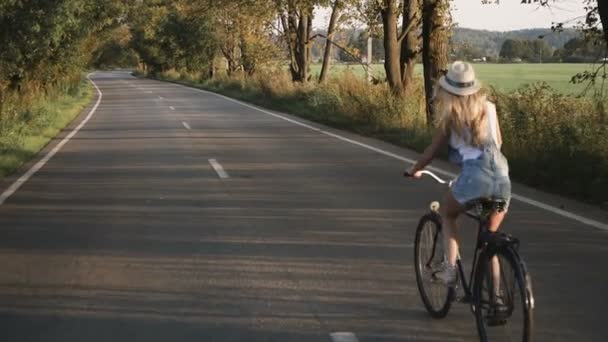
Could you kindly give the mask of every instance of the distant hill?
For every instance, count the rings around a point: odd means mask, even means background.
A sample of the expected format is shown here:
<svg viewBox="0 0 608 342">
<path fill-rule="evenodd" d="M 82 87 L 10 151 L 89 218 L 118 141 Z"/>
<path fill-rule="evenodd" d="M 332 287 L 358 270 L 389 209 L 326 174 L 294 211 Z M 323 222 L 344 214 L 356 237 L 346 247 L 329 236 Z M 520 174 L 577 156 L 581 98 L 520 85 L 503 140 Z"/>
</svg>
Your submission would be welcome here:
<svg viewBox="0 0 608 342">
<path fill-rule="evenodd" d="M 538 28 L 512 31 L 503 32 L 471 29 L 465 28 L 455 28 L 453 33 L 452 44 L 469 44 L 473 49 L 477 49 L 484 52 L 489 57 L 498 57 L 503 42 L 507 39 L 524 39 L 529 40 L 538 39 L 539 36 L 544 36 L 543 40 L 555 50 L 563 47 L 566 42 L 573 38 L 580 36 L 580 33 L 573 29 L 565 29 L 562 33 L 553 32 L 549 29 L 542 29 Z"/>
<path fill-rule="evenodd" d="M 503 32 L 462 28 L 455 28 L 451 40 L 452 50 L 462 49 L 462 45 L 467 45 L 470 52 L 475 56 L 482 57 L 482 56 L 496 58 L 498 56 L 503 43 L 506 39 L 514 39 L 531 40 L 538 39 L 539 36 L 544 36 L 543 40 L 550 46 L 552 50 L 561 49 L 565 43 L 574 38 L 580 36 L 579 32 L 573 29 L 566 29 L 560 33 L 555 33 L 548 29 L 544 29 L 538 28 Z M 360 35 L 366 32 L 360 29 L 348 29 L 341 32 L 343 38 L 339 40 L 342 45 L 355 48 L 359 51 L 366 51 L 366 40 L 360 39 Z M 384 59 L 383 43 L 382 37 L 376 37 L 373 44 L 374 50 L 374 60 L 377 61 Z M 318 39 L 313 44 L 312 51 L 314 60 L 320 60 L 322 57 L 325 41 Z M 334 49 L 333 53 L 336 60 L 343 60 L 344 56 L 340 56 L 339 49 Z M 324 30 L 318 30 L 314 32 L 325 34 Z"/>
</svg>

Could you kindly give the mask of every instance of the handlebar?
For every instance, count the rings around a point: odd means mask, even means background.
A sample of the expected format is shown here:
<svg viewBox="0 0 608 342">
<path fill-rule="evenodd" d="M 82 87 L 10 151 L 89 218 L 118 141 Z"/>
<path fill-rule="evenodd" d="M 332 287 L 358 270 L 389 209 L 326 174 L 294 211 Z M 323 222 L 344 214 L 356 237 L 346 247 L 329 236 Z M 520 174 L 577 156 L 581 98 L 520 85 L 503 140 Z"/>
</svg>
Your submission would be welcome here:
<svg viewBox="0 0 608 342">
<path fill-rule="evenodd" d="M 427 175 L 431 177 L 436 181 L 441 184 L 446 184 L 449 186 L 451 186 L 453 182 L 453 180 L 448 181 L 441 178 L 434 173 L 430 171 L 426 170 L 423 170 L 419 173 Z M 406 171 L 404 174 L 405 177 L 410 178 L 414 176 L 410 174 Z"/>
</svg>

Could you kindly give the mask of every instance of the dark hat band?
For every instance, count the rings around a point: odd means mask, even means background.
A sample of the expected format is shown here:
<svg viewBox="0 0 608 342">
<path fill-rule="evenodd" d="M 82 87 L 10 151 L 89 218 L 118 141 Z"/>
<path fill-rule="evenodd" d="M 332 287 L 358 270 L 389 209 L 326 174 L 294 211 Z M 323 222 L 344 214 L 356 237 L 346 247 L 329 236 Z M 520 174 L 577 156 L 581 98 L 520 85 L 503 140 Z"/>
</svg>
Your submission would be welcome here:
<svg viewBox="0 0 608 342">
<path fill-rule="evenodd" d="M 454 87 L 461 88 L 467 88 L 471 87 L 475 85 L 475 81 L 469 82 L 458 82 L 454 81 L 447 77 L 447 74 L 445 77 L 446 82 L 450 85 Z"/>
</svg>

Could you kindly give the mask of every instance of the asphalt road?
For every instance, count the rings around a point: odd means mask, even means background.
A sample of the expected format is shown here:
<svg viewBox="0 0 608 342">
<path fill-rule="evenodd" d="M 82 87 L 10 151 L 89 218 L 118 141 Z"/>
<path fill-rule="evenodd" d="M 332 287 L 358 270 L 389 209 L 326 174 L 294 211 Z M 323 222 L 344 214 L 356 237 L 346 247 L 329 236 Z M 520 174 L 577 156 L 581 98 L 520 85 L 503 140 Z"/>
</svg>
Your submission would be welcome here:
<svg viewBox="0 0 608 342">
<path fill-rule="evenodd" d="M 477 339 L 473 317 L 465 305 L 456 305 L 446 320 L 432 320 L 425 312 L 418 295 L 413 270 L 413 242 L 416 223 L 430 201 L 439 197 L 443 189 L 430 181 L 412 182 L 400 178 L 403 162 L 225 99 L 172 84 L 135 78 L 125 73 L 97 73 L 92 77 L 104 95 L 95 115 L 49 162 L 0 207 L 0 329 L 2 341 L 331 341 L 331 332 L 352 332 L 361 341 L 472 341 Z M 536 341 L 608 341 L 608 233 L 516 201 L 504 228 L 523 239 L 522 251 L 533 276 L 536 301 Z M 463 230 L 463 255 L 471 255 L 472 224 L 467 221 Z M 214 158 L 226 174 L 216 171 L 209 160 Z M 408 151 L 392 147 L 392 152 L 413 155 Z M 375 146 L 387 146 L 364 138 L 359 139 Z"/>
</svg>

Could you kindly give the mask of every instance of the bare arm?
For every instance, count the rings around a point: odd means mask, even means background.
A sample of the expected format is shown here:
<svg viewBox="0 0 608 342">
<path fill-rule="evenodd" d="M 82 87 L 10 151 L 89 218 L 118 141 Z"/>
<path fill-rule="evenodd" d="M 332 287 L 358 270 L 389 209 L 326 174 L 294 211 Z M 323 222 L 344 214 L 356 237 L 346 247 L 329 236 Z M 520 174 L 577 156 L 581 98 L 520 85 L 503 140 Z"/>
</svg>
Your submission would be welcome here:
<svg viewBox="0 0 608 342">
<path fill-rule="evenodd" d="M 496 120 L 496 124 L 497 140 L 498 148 L 500 149 L 502 146 L 503 141 L 502 140 L 502 136 L 500 126 L 498 119 Z"/>
<path fill-rule="evenodd" d="M 417 162 L 410 170 L 410 174 L 414 175 L 413 174 L 423 169 L 430 163 L 440 150 L 442 148 L 445 146 L 448 140 L 448 137 L 443 131 L 439 130 L 435 134 L 433 138 L 432 142 L 425 150 Z"/>
</svg>

